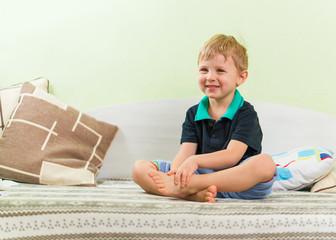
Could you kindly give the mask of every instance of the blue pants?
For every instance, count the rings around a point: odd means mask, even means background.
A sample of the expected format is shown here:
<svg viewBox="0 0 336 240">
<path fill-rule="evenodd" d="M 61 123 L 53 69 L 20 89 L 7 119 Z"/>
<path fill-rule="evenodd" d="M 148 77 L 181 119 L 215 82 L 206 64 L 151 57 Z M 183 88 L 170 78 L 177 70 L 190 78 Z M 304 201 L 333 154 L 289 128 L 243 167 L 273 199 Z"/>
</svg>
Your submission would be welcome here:
<svg viewBox="0 0 336 240">
<path fill-rule="evenodd" d="M 278 172 L 277 167 L 274 175 L 273 178 L 266 182 L 259 183 L 254 186 L 251 188 L 244 191 L 238 192 L 218 192 L 216 197 L 219 198 L 225 198 L 246 199 L 263 199 L 267 197 L 272 191 L 272 186 L 278 175 Z M 171 165 L 170 161 L 159 160 L 155 160 L 151 162 L 157 167 L 158 171 L 166 173 L 170 170 Z M 249 159 L 246 159 L 239 164 L 241 164 L 249 160 L 251 158 L 247 158 Z M 198 170 L 193 174 L 204 174 L 199 172 L 200 171 Z M 211 170 L 208 173 L 214 172 Z"/>
</svg>

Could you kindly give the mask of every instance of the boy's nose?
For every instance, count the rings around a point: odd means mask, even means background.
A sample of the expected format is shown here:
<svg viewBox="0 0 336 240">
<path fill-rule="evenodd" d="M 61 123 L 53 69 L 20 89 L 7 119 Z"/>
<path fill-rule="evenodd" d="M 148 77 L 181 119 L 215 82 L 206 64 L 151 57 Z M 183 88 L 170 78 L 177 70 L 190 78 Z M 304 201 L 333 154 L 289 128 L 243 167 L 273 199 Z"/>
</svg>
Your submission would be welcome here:
<svg viewBox="0 0 336 240">
<path fill-rule="evenodd" d="M 214 73 L 209 71 L 207 75 L 206 80 L 210 81 L 214 81 L 216 78 L 215 79 L 215 74 Z"/>
</svg>

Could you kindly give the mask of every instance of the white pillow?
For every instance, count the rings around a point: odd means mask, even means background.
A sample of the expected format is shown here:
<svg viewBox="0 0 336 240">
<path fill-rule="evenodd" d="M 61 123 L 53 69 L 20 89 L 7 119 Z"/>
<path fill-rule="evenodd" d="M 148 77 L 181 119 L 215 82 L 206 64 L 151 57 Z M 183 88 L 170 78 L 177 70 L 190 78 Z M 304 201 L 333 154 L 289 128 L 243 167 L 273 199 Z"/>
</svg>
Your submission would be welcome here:
<svg viewBox="0 0 336 240">
<path fill-rule="evenodd" d="M 22 83 L 11 86 L 3 88 L 0 88 L 0 137 L 2 136 L 2 132 L 8 121 L 8 120 L 14 109 L 18 103 L 19 98 L 22 85 Z M 35 86 L 47 92 L 48 92 L 49 83 L 48 79 L 44 78 L 45 77 L 40 77 L 29 82 L 31 83 Z"/>
<path fill-rule="evenodd" d="M 279 172 L 278 180 L 274 182 L 273 186 L 273 190 L 299 190 L 304 188 L 316 182 L 322 178 L 329 173 L 333 166 L 334 162 L 333 154 L 330 150 L 322 148 L 317 148 L 312 147 L 308 148 L 300 148 L 292 150 L 291 151 L 272 156 L 275 162 Z"/>
<path fill-rule="evenodd" d="M 317 192 L 332 193 L 336 193 L 336 163 L 335 161 L 333 167 L 331 170 L 325 177 L 315 183 L 311 189 L 311 192 Z M 334 159 L 336 159 L 336 153 L 334 153 Z"/>
</svg>

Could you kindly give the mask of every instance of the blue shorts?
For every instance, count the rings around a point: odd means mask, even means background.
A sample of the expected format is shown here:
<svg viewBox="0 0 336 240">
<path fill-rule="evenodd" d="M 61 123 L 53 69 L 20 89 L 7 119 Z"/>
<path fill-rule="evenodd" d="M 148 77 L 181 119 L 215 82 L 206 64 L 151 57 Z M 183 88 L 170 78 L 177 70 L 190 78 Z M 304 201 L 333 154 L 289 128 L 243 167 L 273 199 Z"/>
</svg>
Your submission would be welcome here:
<svg viewBox="0 0 336 240">
<path fill-rule="evenodd" d="M 226 198 L 245 199 L 263 199 L 270 195 L 272 191 L 272 187 L 273 183 L 277 180 L 278 172 L 277 167 L 273 177 L 273 178 L 266 182 L 259 183 L 254 186 L 251 188 L 244 191 L 238 192 L 218 192 L 216 197 L 219 198 Z M 170 170 L 171 165 L 170 161 L 159 160 L 155 160 L 151 162 L 157 167 L 158 171 L 166 173 Z M 239 164 L 246 162 L 251 158 L 248 158 L 243 161 Z M 198 170 L 193 174 L 201 174 Z"/>
</svg>

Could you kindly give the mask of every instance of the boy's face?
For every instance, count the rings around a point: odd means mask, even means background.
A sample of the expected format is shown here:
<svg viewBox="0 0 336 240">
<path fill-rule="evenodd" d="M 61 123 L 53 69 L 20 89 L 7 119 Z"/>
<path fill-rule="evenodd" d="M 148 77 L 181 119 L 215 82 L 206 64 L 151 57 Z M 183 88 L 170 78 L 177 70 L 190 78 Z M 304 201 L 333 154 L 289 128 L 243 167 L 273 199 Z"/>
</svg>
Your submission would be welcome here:
<svg viewBox="0 0 336 240">
<path fill-rule="evenodd" d="M 247 71 L 239 72 L 238 71 L 231 56 L 226 57 L 225 59 L 224 55 L 217 53 L 213 58 L 206 60 L 200 60 L 199 65 L 199 76 L 198 81 L 200 89 L 211 99 L 222 100 L 232 96 L 232 100 L 237 86 L 241 85 L 245 81 L 247 77 Z"/>
</svg>

